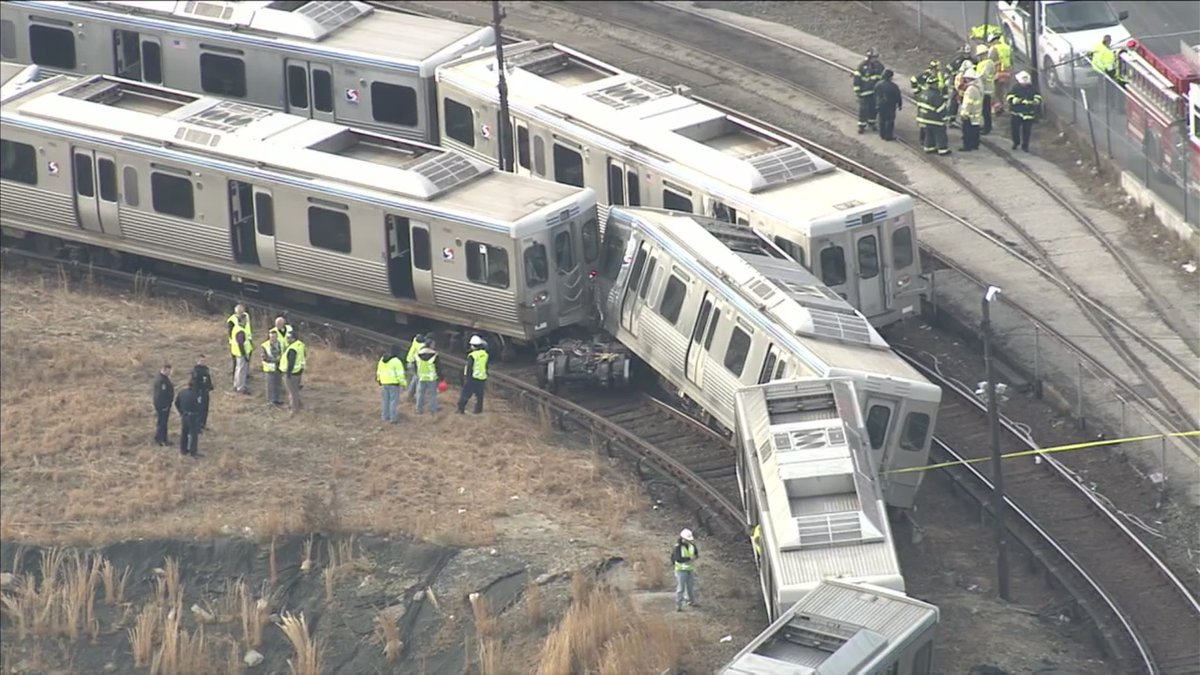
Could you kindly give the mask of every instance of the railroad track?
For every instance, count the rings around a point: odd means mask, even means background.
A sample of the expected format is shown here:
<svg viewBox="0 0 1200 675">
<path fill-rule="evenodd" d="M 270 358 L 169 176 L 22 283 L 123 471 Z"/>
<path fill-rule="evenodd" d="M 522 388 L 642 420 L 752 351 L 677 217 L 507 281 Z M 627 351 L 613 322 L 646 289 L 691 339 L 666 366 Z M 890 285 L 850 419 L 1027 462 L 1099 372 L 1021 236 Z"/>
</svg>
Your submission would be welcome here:
<svg viewBox="0 0 1200 675">
<path fill-rule="evenodd" d="M 1003 296 L 1003 301 L 1068 345 L 1094 369 L 1110 379 L 1126 400 L 1138 402 L 1155 416 L 1164 429 L 1190 428 L 1196 424 L 1193 404 L 1181 401 L 1175 392 L 1200 390 L 1200 375 L 1194 367 L 1200 346 L 1191 331 L 1173 315 L 1169 305 L 1121 250 L 1089 217 L 1021 162 L 985 138 L 989 146 L 1028 181 L 1028 188 L 1018 194 L 1047 194 L 1054 202 L 1048 206 L 1038 201 L 1037 223 L 1054 223 L 1059 236 L 1068 236 L 1070 227 L 1096 242 L 1095 259 L 1088 267 L 1120 270 L 1131 282 L 1130 292 L 1144 295 L 1164 325 L 1160 331 L 1120 316 L 1074 281 L 1061 263 L 1062 254 L 1048 250 L 1024 221 L 1013 217 L 1006 208 L 977 186 L 988 184 L 988 176 L 969 164 L 951 166 L 941 160 L 930 163 L 998 218 L 1033 254 L 948 209 L 933 198 L 825 145 L 701 97 L 694 97 L 711 106 L 788 137 L 842 168 L 909 195 L 940 215 L 980 237 L 1034 271 L 1058 291 L 1062 301 L 1074 303 L 1130 371 L 1147 386 L 1150 396 L 1112 365 L 1095 356 L 1092 348 L 1054 328 L 1054 319 Z M 849 75 L 852 69 L 827 57 L 679 3 L 609 2 L 554 3 L 555 7 L 653 38 L 647 44 L 672 44 L 704 53 L 706 57 L 793 90 L 851 117 L 858 114 L 828 93 L 797 82 L 792 58 L 799 56 Z M 961 264 L 922 245 L 923 253 L 985 288 L 986 284 Z M 1149 356 L 1164 364 L 1173 378 L 1170 385 L 1145 362 Z M 1168 335 L 1188 347 L 1186 356 L 1165 346 L 1159 335 Z M 622 51 L 640 52 L 650 59 L 669 60 L 661 51 L 623 46 Z M 921 149 L 897 138 L 921 163 L 929 160 Z M 1200 461 L 1200 447 L 1190 440 L 1182 444 L 1196 461 Z M 1038 297 L 1039 307 L 1060 306 L 1054 299 Z M 761 45 L 761 49 L 746 49 L 747 38 Z M 1126 342 L 1122 335 L 1131 339 L 1140 349 Z"/>
<path fill-rule="evenodd" d="M 660 404 L 652 404 L 641 396 L 622 398 L 581 395 L 578 402 L 546 392 L 537 385 L 533 367 L 501 365 L 489 374 L 489 386 L 535 415 L 545 415 L 562 430 L 588 433 L 595 448 L 608 458 L 631 465 L 656 501 L 676 503 L 690 510 L 701 528 L 712 535 L 725 536 L 743 533 L 743 517 L 736 493 L 712 467 L 715 451 L 711 437 L 706 439 L 694 428 L 688 428 Z M 21 262 L 56 269 L 75 278 L 96 278 L 132 288 L 136 293 L 167 294 L 220 312 L 241 301 L 254 311 L 277 315 L 283 312 L 307 334 L 315 332 L 340 348 L 377 350 L 408 341 L 378 330 L 177 280 L 64 261 L 17 248 L 0 248 L 0 259 L 5 265 Z M 443 352 L 438 359 L 456 369 L 464 366 L 464 359 Z M 732 472 L 733 457 L 726 447 L 727 461 Z M 615 420 L 604 419 L 611 414 Z"/>
<path fill-rule="evenodd" d="M 1200 633 L 1200 602 L 1162 559 L 1149 549 L 1123 519 L 1089 489 L 1074 473 L 1051 455 L 1004 461 L 1004 485 L 1010 509 L 1018 518 L 1008 529 L 1070 590 L 1127 670 L 1155 673 L 1200 673 L 1200 650 L 1195 639 Z M 969 390 L 911 354 L 898 352 L 944 390 L 935 445 L 953 461 L 989 458 L 990 442 L 986 405 Z M 1002 419 L 1001 452 L 1032 450 L 1038 447 L 1015 425 Z M 991 466 L 987 462 L 954 469 L 972 485 L 984 487 L 979 497 L 986 500 L 991 488 Z M 1104 523 L 1100 528 L 1089 523 Z"/>
</svg>

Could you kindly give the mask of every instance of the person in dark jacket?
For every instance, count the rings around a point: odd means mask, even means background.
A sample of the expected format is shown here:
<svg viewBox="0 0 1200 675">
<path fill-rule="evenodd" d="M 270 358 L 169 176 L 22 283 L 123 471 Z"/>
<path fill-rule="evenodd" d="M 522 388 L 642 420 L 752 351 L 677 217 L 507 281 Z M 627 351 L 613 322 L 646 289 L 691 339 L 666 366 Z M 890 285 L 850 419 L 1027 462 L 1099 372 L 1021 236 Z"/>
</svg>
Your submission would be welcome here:
<svg viewBox="0 0 1200 675">
<path fill-rule="evenodd" d="M 175 399 L 175 406 L 181 416 L 182 423 L 180 441 L 180 454 L 187 456 L 198 457 L 198 438 L 200 431 L 200 418 L 201 408 L 199 394 L 190 385 L 180 390 Z"/>
<path fill-rule="evenodd" d="M 853 88 L 858 99 L 859 108 L 858 130 L 860 134 L 865 132 L 868 126 L 876 127 L 876 87 L 885 69 L 876 50 L 872 48 L 868 50 L 864 61 L 859 64 L 852 77 Z"/>
<path fill-rule="evenodd" d="M 1016 82 L 1007 95 L 1006 100 L 1009 106 L 1011 139 L 1013 151 L 1019 147 L 1024 151 L 1028 152 L 1033 128 L 1038 111 L 1042 103 L 1042 98 L 1037 88 L 1033 83 L 1031 75 L 1026 71 L 1021 71 L 1016 76 Z"/>
<path fill-rule="evenodd" d="M 677 583 L 676 594 L 676 611 L 682 611 L 685 596 L 689 606 L 698 606 L 695 588 L 695 563 L 699 556 L 699 551 L 695 544 L 693 535 L 690 529 L 683 529 L 671 554 L 671 561 L 673 565 Z"/>
<path fill-rule="evenodd" d="M 192 370 L 188 386 L 193 390 L 198 402 L 198 431 L 204 431 L 207 427 L 207 423 L 211 393 L 214 388 L 210 371 L 206 363 L 206 358 L 203 354 L 198 357 L 197 363 Z"/>
<path fill-rule="evenodd" d="M 884 140 L 891 141 L 895 139 L 894 135 L 896 114 L 902 107 L 902 97 L 900 89 L 897 84 L 893 81 L 894 73 L 891 69 L 885 69 L 882 74 L 882 79 L 875 86 L 876 109 L 878 117 L 878 129 L 880 137 Z"/>
<path fill-rule="evenodd" d="M 168 427 L 169 415 L 174 396 L 174 386 L 170 378 L 173 367 L 169 364 L 164 364 L 155 380 L 152 391 L 152 400 L 156 415 L 156 426 L 155 441 L 158 446 L 168 446 Z"/>
</svg>

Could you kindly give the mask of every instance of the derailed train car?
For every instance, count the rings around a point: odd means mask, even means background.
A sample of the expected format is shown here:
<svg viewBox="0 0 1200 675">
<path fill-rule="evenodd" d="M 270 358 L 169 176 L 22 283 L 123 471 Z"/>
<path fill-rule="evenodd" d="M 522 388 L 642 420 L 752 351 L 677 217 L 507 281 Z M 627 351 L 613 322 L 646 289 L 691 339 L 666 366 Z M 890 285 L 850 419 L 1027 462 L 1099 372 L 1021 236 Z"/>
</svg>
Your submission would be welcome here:
<svg viewBox="0 0 1200 675">
<path fill-rule="evenodd" d="M 695 403 L 725 429 L 735 429 L 735 394 L 740 387 L 773 381 L 809 377 L 845 377 L 853 380 L 874 462 L 882 472 L 925 465 L 942 392 L 896 354 L 861 315 L 765 239 L 755 245 L 753 236 L 714 219 L 658 210 L 616 208 L 610 214 L 596 291 L 604 329 L 638 356 L 684 398 Z M 902 509 L 911 507 L 921 480 L 921 471 L 887 475 L 882 483 L 887 505 Z"/>
<path fill-rule="evenodd" d="M 439 142 L 435 68 L 459 56 L 494 43 L 493 29 L 399 12 L 383 11 L 354 0 L 243 0 L 235 3 L 216 0 L 119 0 L 79 1 L 13 0 L 0 3 L 0 50 L 4 59 L 80 75 L 103 74 L 271 107 L 299 115 L 432 143 Z"/>
<path fill-rule="evenodd" d="M 481 162 L 439 148 L 258 107 L 105 76 L 55 76 L 37 82 L 33 67 L 7 81 L 0 104 L 0 187 L 0 221 L 7 235 L 41 238 L 47 244 L 84 243 L 114 257 L 139 256 L 227 275 L 249 286 L 263 284 L 383 309 L 403 320 L 416 316 L 528 342 L 589 317 L 584 269 L 600 255 L 595 199 L 592 191 L 496 171 Z"/>
</svg>

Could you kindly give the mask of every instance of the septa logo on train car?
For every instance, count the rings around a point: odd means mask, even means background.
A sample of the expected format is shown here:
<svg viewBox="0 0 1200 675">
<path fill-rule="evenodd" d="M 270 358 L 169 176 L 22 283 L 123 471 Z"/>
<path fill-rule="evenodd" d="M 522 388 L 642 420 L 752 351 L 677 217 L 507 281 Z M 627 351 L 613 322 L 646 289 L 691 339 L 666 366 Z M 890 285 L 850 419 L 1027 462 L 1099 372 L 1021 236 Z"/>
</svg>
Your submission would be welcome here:
<svg viewBox="0 0 1200 675">
<path fill-rule="evenodd" d="M 345 91 L 345 97 L 348 102 L 353 103 L 359 103 L 359 90 L 352 88 L 347 88 Z"/>
</svg>

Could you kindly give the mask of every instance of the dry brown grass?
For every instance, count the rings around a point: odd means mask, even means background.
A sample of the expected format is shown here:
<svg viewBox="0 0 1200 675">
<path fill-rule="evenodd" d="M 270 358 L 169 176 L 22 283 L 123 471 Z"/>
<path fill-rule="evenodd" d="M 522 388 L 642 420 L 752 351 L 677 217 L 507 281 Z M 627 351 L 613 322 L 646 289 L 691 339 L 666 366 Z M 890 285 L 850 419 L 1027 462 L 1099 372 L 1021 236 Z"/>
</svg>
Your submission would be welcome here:
<svg viewBox="0 0 1200 675">
<path fill-rule="evenodd" d="M 671 672 L 676 667 L 685 647 L 683 638 L 675 632 L 663 617 L 647 615 L 638 612 L 629 597 L 610 587 L 573 584 L 573 589 L 585 594 L 574 599 L 570 608 L 544 642 L 537 663 L 537 674 L 542 675 L 559 675 L 563 673 L 599 673 L 603 675 L 623 675 L 629 673 L 654 673 Z"/>
<path fill-rule="evenodd" d="M 253 373 L 251 398 L 232 394 L 221 327 L 224 317 L 180 310 L 180 304 L 65 290 L 57 280 L 4 271 L 0 309 L 0 488 L 5 496 L 0 531 L 5 540 L 94 544 L 138 537 L 204 537 L 226 532 L 263 538 L 320 527 L 385 534 L 409 533 L 439 543 L 477 545 L 496 539 L 495 517 L 508 513 L 556 513 L 567 523 L 614 525 L 645 504 L 635 487 L 586 455 L 560 449 L 538 422 L 492 395 L 484 415 L 453 415 L 456 387 L 443 395 L 439 419 L 418 418 L 406 407 L 399 427 L 380 424 L 373 357 L 340 353 L 313 339 L 304 389 L 306 410 L 294 420 L 261 402 L 262 373 Z M 198 353 L 206 353 L 216 384 L 210 415 L 210 432 L 200 438 L 200 460 L 182 459 L 176 450 L 154 446 L 149 386 L 163 360 L 175 364 L 174 382 L 181 388 Z M 88 367 L 79 368 L 79 346 L 86 345 Z M 267 317 L 255 314 L 257 342 Z M 170 435 L 177 440 L 179 423 L 173 414 Z"/>
<path fill-rule="evenodd" d="M 289 670 L 294 675 L 321 675 L 321 649 L 309 632 L 303 612 L 297 616 L 290 613 L 285 613 L 281 616 L 280 627 L 292 645 L 295 653 L 293 657 L 288 659 Z"/>
<path fill-rule="evenodd" d="M 14 588 L 0 596 L 0 607 L 20 640 L 27 636 L 46 637 L 61 637 L 76 640 L 85 635 L 95 638 L 99 633 L 100 625 L 96 615 L 96 595 L 103 589 L 102 570 L 106 561 L 99 556 L 83 555 L 73 550 L 49 549 L 42 552 L 39 575 L 20 575 L 20 568 L 14 565 Z"/>
<path fill-rule="evenodd" d="M 536 628 L 541 625 L 545 619 L 541 588 L 531 579 L 526 586 L 524 594 L 524 608 L 528 622 L 531 628 Z"/>
<path fill-rule="evenodd" d="M 660 549 L 642 549 L 633 557 L 631 567 L 635 589 L 654 591 L 668 588 L 668 566 Z"/>
<path fill-rule="evenodd" d="M 382 645 L 384 655 L 389 663 L 395 663 L 401 651 L 403 644 L 400 638 L 400 632 L 396 613 L 385 610 L 377 613 L 375 620 L 375 631 L 374 635 L 376 642 Z"/>
</svg>

